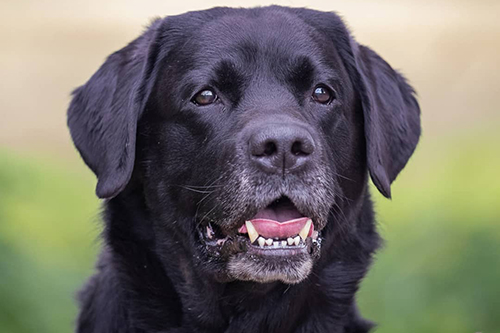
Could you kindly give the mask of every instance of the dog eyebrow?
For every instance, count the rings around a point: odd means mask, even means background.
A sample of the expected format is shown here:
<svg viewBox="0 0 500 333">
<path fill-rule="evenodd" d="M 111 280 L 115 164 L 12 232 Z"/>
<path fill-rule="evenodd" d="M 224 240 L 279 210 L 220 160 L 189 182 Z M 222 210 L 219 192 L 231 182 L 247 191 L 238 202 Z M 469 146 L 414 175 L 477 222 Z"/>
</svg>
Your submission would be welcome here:
<svg viewBox="0 0 500 333">
<path fill-rule="evenodd" d="M 315 75 L 315 68 L 312 62 L 308 57 L 304 56 L 300 56 L 294 61 L 292 63 L 288 72 L 286 79 L 288 83 L 292 88 L 297 95 L 302 94 L 312 87 Z"/>
<path fill-rule="evenodd" d="M 218 89 L 226 94 L 234 105 L 238 103 L 241 97 L 244 84 L 244 78 L 242 74 L 238 71 L 235 65 L 231 61 L 227 60 L 222 60 L 215 66 L 215 79 L 211 83 L 218 88 Z"/>
</svg>

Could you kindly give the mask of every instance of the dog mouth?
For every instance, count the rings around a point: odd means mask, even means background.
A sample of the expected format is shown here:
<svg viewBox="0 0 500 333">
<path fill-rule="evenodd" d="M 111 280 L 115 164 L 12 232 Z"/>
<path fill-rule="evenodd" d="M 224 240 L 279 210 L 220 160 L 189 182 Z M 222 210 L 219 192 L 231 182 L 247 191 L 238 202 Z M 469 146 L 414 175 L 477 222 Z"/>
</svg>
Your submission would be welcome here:
<svg viewBox="0 0 500 333">
<path fill-rule="evenodd" d="M 318 232 L 314 230 L 314 225 L 311 218 L 302 215 L 289 198 L 283 197 L 273 202 L 265 208 L 258 211 L 256 215 L 251 219 L 246 221 L 238 230 L 239 233 L 247 236 L 252 246 L 257 246 L 260 248 L 275 249 L 282 248 L 294 248 L 305 245 L 306 238 L 310 237 L 316 241 L 318 237 Z"/>
<path fill-rule="evenodd" d="M 205 243 L 219 248 L 220 252 L 224 247 L 228 250 L 231 248 L 236 248 L 252 254 L 256 254 L 262 256 L 276 256 L 289 257 L 306 252 L 311 252 L 310 247 L 315 245 L 319 246 L 320 240 L 320 234 L 315 228 L 313 219 L 302 214 L 291 200 L 286 196 L 281 196 L 262 209 L 249 219 L 245 219 L 239 225 L 235 236 L 224 235 L 217 226 L 207 223 L 204 235 Z M 240 246 L 233 246 L 238 242 Z"/>
</svg>

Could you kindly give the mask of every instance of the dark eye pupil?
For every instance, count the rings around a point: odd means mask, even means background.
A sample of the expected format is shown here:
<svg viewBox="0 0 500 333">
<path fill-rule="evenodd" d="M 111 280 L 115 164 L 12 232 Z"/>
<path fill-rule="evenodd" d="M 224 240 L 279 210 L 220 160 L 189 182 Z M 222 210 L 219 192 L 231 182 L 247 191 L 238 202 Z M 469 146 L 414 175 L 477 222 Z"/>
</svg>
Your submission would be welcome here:
<svg viewBox="0 0 500 333">
<path fill-rule="evenodd" d="M 200 105 L 207 105 L 212 103 L 216 101 L 217 95 L 211 90 L 206 89 L 200 92 L 195 96 L 194 100 L 195 104 Z"/>
<path fill-rule="evenodd" d="M 327 103 L 331 100 L 331 94 L 329 90 L 324 87 L 316 87 L 313 93 L 313 96 L 314 100 L 320 103 L 326 104 Z"/>
</svg>

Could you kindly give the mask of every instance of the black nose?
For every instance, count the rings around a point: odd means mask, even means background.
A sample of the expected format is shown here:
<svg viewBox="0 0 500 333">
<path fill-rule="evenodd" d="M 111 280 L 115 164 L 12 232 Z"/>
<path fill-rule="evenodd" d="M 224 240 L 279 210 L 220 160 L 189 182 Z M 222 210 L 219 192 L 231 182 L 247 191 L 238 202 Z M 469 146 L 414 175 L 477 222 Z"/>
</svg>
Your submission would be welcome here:
<svg viewBox="0 0 500 333">
<path fill-rule="evenodd" d="M 250 137 L 249 144 L 250 158 L 264 171 L 274 173 L 282 173 L 289 171 L 303 169 L 311 159 L 315 146 L 312 136 L 307 129 L 299 125 L 281 124 L 266 124 L 255 129 Z"/>
</svg>

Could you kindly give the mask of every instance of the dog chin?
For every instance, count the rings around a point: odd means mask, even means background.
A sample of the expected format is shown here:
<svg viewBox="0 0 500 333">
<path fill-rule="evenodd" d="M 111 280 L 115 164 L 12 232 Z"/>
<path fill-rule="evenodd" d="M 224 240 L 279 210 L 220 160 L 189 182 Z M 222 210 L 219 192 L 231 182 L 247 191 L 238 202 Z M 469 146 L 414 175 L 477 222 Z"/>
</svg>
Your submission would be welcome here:
<svg viewBox="0 0 500 333">
<path fill-rule="evenodd" d="M 230 259 L 228 263 L 228 271 L 230 276 L 236 280 L 251 281 L 261 283 L 282 282 L 288 284 L 296 284 L 301 282 L 308 277 L 312 270 L 313 264 L 313 258 L 307 254 L 303 254 L 292 260 L 270 260 L 266 258 L 261 258 L 240 254 Z"/>
</svg>

